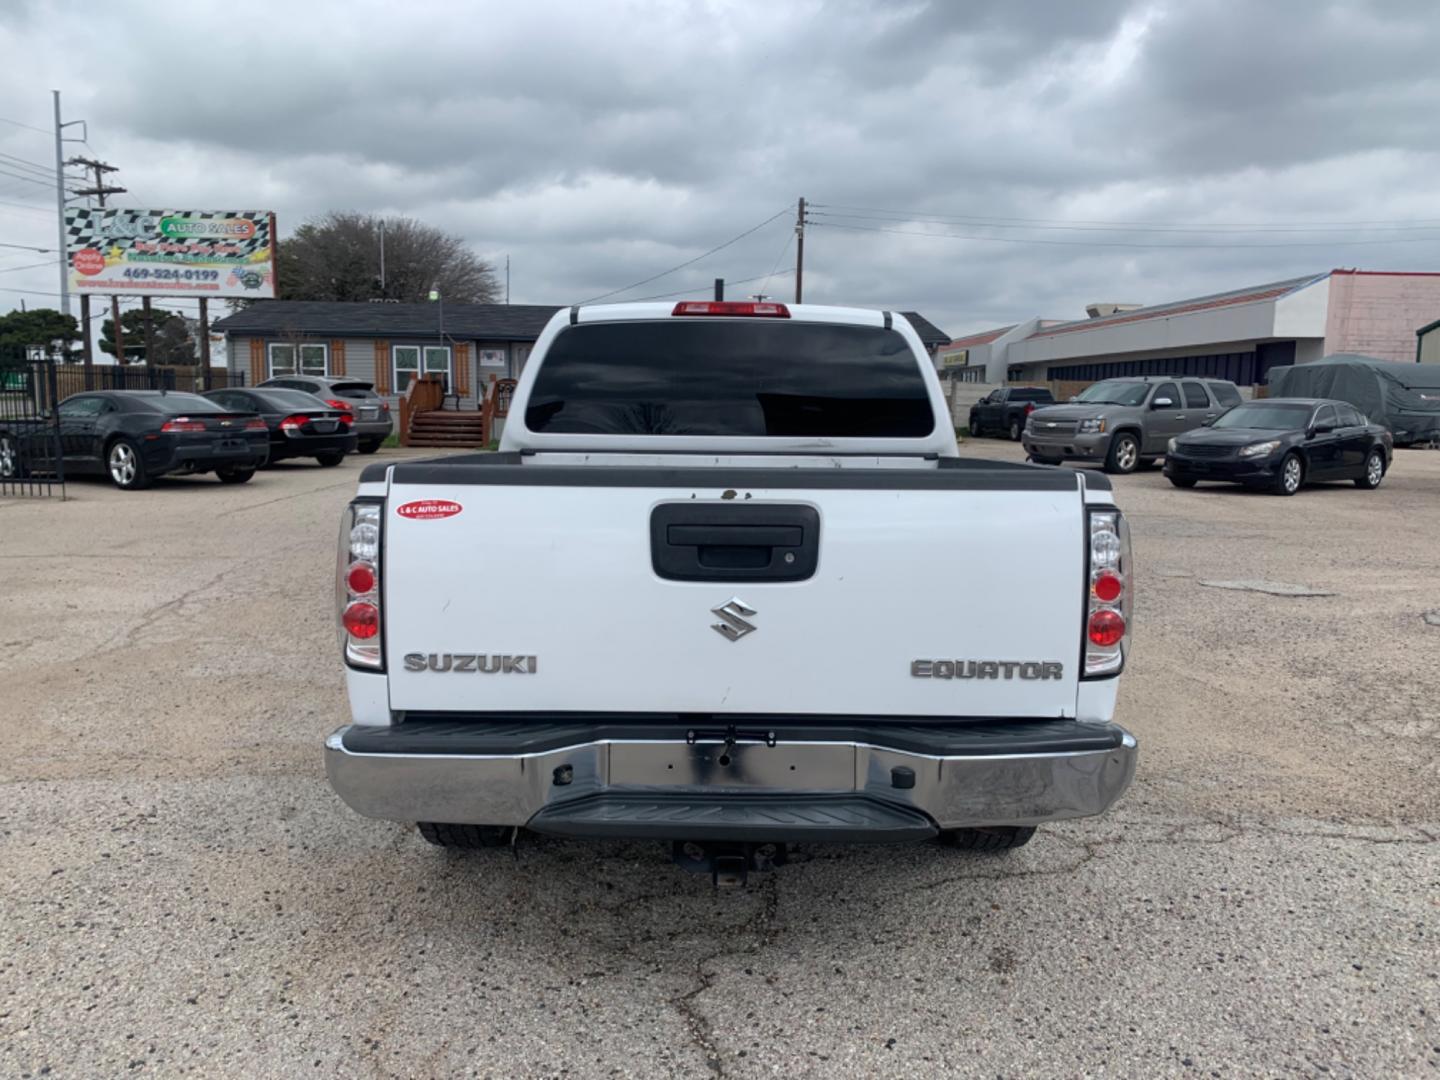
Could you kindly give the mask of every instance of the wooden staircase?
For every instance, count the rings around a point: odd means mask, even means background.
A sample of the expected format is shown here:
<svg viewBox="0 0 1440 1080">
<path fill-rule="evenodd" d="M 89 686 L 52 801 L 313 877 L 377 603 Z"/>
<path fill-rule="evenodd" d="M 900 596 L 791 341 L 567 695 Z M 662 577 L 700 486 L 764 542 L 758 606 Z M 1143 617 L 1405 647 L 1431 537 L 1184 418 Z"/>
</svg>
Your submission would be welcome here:
<svg viewBox="0 0 1440 1080">
<path fill-rule="evenodd" d="M 413 447 L 432 448 L 484 448 L 486 444 L 484 419 L 480 411 L 454 411 L 430 410 L 412 415 L 406 444 Z"/>
</svg>

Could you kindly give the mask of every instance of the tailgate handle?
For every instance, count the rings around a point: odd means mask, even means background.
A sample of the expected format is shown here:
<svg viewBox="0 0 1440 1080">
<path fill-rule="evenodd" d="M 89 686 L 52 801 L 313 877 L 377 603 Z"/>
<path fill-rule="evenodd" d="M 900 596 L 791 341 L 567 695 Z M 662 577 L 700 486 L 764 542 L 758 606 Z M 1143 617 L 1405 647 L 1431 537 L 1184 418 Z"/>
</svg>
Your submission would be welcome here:
<svg viewBox="0 0 1440 1080">
<path fill-rule="evenodd" d="M 814 507 L 789 505 L 732 505 L 688 503 L 660 504 L 651 514 L 652 565 L 657 575 L 668 580 L 695 581 L 798 581 L 812 577 L 818 560 L 819 516 Z"/>
<path fill-rule="evenodd" d="M 802 543 L 803 529 L 799 526 L 738 525 L 669 525 L 667 532 L 668 543 L 674 546 L 711 546 L 797 547 Z"/>
</svg>

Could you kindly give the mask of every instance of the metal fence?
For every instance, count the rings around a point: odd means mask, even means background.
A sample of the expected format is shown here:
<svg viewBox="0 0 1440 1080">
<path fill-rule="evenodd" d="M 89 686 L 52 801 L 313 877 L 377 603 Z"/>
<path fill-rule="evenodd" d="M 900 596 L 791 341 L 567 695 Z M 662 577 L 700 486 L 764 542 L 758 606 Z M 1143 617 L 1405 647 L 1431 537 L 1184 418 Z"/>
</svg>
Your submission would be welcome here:
<svg viewBox="0 0 1440 1080">
<path fill-rule="evenodd" d="M 63 396 L 58 387 L 55 364 L 48 360 L 28 358 L 24 352 L 0 351 L 0 496 L 65 496 L 63 452 L 56 406 Z"/>
<path fill-rule="evenodd" d="M 211 368 L 208 374 L 201 367 L 153 367 L 142 365 L 96 365 L 88 369 L 79 365 L 62 365 L 57 368 L 57 382 L 61 399 L 80 392 L 102 390 L 159 390 L 200 393 L 207 390 L 243 386 L 246 380 L 243 372 L 232 372 L 219 368 Z"/>
</svg>

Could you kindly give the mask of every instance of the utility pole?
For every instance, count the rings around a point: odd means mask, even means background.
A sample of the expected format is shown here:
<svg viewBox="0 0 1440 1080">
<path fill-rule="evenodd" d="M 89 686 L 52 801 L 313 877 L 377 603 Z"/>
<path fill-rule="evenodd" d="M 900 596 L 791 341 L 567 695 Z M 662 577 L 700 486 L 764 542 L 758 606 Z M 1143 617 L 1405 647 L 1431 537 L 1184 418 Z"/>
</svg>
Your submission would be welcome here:
<svg viewBox="0 0 1440 1080">
<path fill-rule="evenodd" d="M 386 275 L 385 258 L 385 222 L 382 217 L 379 221 L 379 234 L 380 288 L 383 299 L 385 294 Z"/>
<path fill-rule="evenodd" d="M 506 260 L 505 293 L 505 303 L 508 307 L 510 303 L 510 257 L 507 253 Z"/>
<path fill-rule="evenodd" d="M 723 278 L 718 277 L 714 279 L 714 300 L 718 302 L 723 302 L 724 298 L 724 292 L 725 282 Z"/>
<path fill-rule="evenodd" d="M 94 182 L 91 187 L 77 190 L 75 195 L 85 197 L 96 197 L 102 210 L 106 205 L 107 195 L 123 193 L 128 189 L 119 186 L 106 184 L 103 179 L 107 173 L 118 172 L 118 168 L 95 159 L 76 157 L 70 159 L 64 164 L 81 166 L 92 173 Z M 126 361 L 118 295 L 112 293 L 112 321 L 116 352 L 116 361 L 119 366 L 125 366 Z M 153 338 L 153 329 L 148 298 L 146 298 L 145 312 L 145 334 L 148 346 Z M 57 91 L 57 124 L 58 120 L 58 95 Z M 149 356 L 148 348 L 146 359 L 148 364 Z"/>
<path fill-rule="evenodd" d="M 55 140 L 58 257 L 59 279 L 62 313 L 70 315 L 69 274 L 65 219 L 66 199 L 63 157 L 64 129 L 70 126 L 84 125 L 84 121 L 62 122 L 60 91 L 52 91 L 54 112 Z"/>
<path fill-rule="evenodd" d="M 806 201 L 804 197 L 798 199 L 796 224 L 795 228 L 797 245 L 795 284 L 795 303 L 801 303 L 803 292 L 804 229 L 806 222 Z"/>
</svg>

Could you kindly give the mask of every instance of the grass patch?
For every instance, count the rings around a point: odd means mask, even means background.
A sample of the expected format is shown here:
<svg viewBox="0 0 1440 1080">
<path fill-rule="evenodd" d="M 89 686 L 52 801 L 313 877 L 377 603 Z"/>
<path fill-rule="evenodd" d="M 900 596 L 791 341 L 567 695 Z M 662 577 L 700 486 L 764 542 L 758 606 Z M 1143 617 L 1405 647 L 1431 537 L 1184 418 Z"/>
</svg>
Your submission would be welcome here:
<svg viewBox="0 0 1440 1080">
<path fill-rule="evenodd" d="M 381 445 L 384 448 L 397 448 L 401 445 L 397 434 L 392 433 L 384 439 Z"/>
</svg>

